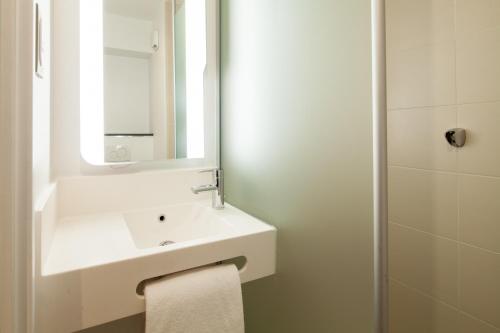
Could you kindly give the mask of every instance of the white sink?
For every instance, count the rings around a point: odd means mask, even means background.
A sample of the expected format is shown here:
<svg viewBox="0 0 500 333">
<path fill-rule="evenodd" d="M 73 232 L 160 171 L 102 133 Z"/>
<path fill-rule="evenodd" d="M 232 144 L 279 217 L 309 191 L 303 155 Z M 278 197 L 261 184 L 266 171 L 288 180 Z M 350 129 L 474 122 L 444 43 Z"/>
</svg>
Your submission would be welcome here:
<svg viewBox="0 0 500 333">
<path fill-rule="evenodd" d="M 142 249 L 170 245 L 193 240 L 233 234 L 238 231 L 236 227 L 230 223 L 227 219 L 217 215 L 213 209 L 207 206 L 196 203 L 188 203 L 141 211 L 133 212 L 124 214 L 124 218 L 133 240 L 136 247 Z"/>
<path fill-rule="evenodd" d="M 56 300 L 50 308 L 50 313 L 71 313 L 81 319 L 71 321 L 71 326 L 63 330 L 55 329 L 50 331 L 74 331 L 144 312 L 144 299 L 137 294 L 138 287 L 145 280 L 236 258 L 245 258 L 245 264 L 240 270 L 240 279 L 242 283 L 275 274 L 276 229 L 228 204 L 224 210 L 213 210 L 208 201 L 191 201 L 185 203 L 135 210 L 66 217 L 59 220 L 56 225 L 52 242 L 42 273 L 43 290 L 50 290 L 50 300 Z M 159 244 L 168 241 L 164 246 Z"/>
<path fill-rule="evenodd" d="M 229 204 L 222 210 L 212 210 L 209 192 L 195 195 L 189 190 L 192 185 L 210 183 L 210 175 L 193 170 L 179 170 L 107 176 L 90 176 L 60 179 L 47 195 L 46 202 L 37 208 L 34 225 L 36 256 L 35 274 L 37 278 L 35 287 L 37 318 L 47 318 L 36 332 L 74 332 L 140 313 L 145 312 L 145 300 L 141 293 L 142 282 L 174 273 L 226 261 L 237 265 L 242 283 L 265 277 L 275 273 L 277 232 L 275 228 Z M 159 244 L 164 241 L 176 242 L 163 246 Z M 158 221 L 163 214 L 165 221 Z"/>
</svg>

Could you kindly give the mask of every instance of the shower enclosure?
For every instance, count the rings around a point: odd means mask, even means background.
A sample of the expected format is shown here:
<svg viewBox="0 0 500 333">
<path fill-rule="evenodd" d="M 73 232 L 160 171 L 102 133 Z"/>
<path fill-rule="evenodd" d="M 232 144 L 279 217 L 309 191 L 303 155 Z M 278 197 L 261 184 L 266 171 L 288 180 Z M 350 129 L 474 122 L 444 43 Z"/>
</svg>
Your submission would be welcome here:
<svg viewBox="0 0 500 333">
<path fill-rule="evenodd" d="M 257 2 L 255 6 L 232 0 L 223 2 L 223 76 L 224 160 L 228 182 L 228 198 L 255 214 L 276 222 L 280 230 L 278 273 L 273 279 L 246 286 L 247 325 L 252 332 L 388 332 L 395 333 L 500 332 L 500 137 L 497 133 L 500 122 L 500 2 L 496 0 L 431 0 L 341 1 L 321 1 Z M 448 135 L 465 131 L 465 145 L 457 144 Z"/>
<path fill-rule="evenodd" d="M 275 224 L 279 230 L 277 272 L 273 277 L 245 285 L 243 289 L 247 332 L 289 332 L 384 332 L 387 326 L 386 287 L 386 199 L 385 88 L 384 1 L 355 0 L 351 1 L 314 0 L 267 1 L 223 0 L 221 16 L 221 62 L 222 164 L 225 171 L 227 200 L 248 212 Z"/>
</svg>

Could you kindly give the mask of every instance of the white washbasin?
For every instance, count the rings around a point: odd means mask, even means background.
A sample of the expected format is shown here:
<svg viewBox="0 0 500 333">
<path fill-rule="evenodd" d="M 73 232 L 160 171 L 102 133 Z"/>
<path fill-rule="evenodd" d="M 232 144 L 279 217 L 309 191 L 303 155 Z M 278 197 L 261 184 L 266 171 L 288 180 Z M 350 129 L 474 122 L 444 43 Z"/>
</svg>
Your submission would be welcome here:
<svg viewBox="0 0 500 333">
<path fill-rule="evenodd" d="M 35 271 L 38 278 L 34 289 L 37 293 L 39 318 L 48 318 L 40 332 L 73 332 L 140 313 L 145 312 L 145 298 L 139 293 L 144 281 L 175 273 L 220 262 L 245 263 L 238 266 L 241 284 L 274 274 L 276 267 L 276 243 L 277 229 L 229 204 L 222 210 L 212 210 L 209 194 L 194 195 L 190 190 L 190 185 L 210 182 L 208 175 L 190 171 L 174 172 L 164 172 L 105 177 L 98 176 L 64 180 L 50 191 L 46 204 L 38 207 L 35 217 L 35 244 L 38 249 Z M 168 240 L 176 242 L 167 246 L 159 246 L 160 242 Z M 163 214 L 165 221 L 158 221 Z"/>
<path fill-rule="evenodd" d="M 64 330 L 58 328 L 50 331 L 76 331 L 143 312 L 145 308 L 144 299 L 136 293 L 142 281 L 190 269 L 237 258 L 245 258 L 245 264 L 240 270 L 240 279 L 242 283 L 275 274 L 276 229 L 228 204 L 224 210 L 213 210 L 208 201 L 193 201 L 184 203 L 137 210 L 66 217 L 59 220 L 56 225 L 51 246 L 41 273 L 44 290 L 50 290 L 50 299 L 55 301 L 46 311 L 56 314 L 71 313 L 76 316 Z M 162 241 L 175 242 L 161 246 Z M 40 213 L 36 219 L 41 219 Z"/>
<path fill-rule="evenodd" d="M 226 235 L 233 235 L 238 229 L 226 219 L 217 215 L 213 209 L 207 206 L 196 203 L 188 203 L 147 210 L 127 213 L 123 215 L 133 240 L 136 247 L 140 249 L 171 245 L 174 244 L 193 240 Z"/>
</svg>

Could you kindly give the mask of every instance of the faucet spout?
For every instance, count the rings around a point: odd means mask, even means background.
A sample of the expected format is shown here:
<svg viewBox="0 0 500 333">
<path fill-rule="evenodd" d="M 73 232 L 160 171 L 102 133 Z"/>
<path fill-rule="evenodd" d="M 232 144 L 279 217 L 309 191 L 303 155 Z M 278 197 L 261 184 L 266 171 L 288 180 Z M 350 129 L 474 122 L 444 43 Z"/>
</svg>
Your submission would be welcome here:
<svg viewBox="0 0 500 333">
<path fill-rule="evenodd" d="M 191 187 L 191 191 L 195 194 L 198 194 L 204 192 L 212 192 L 212 208 L 217 209 L 224 209 L 224 188 L 223 169 L 210 169 L 208 170 L 204 170 L 200 172 L 211 172 L 212 174 L 213 183 L 211 184 L 195 186 Z"/>
</svg>

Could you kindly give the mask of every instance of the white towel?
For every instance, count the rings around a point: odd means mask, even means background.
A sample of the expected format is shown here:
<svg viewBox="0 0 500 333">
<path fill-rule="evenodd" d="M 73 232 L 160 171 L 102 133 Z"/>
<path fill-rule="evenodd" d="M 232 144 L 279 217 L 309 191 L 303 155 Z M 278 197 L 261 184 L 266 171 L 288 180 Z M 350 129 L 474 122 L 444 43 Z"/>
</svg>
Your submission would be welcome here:
<svg viewBox="0 0 500 333">
<path fill-rule="evenodd" d="M 233 264 L 211 266 L 187 271 L 171 275 L 161 279 L 148 283 L 145 288 L 146 310 L 146 333 L 244 333 L 243 304 L 238 269 Z"/>
</svg>

